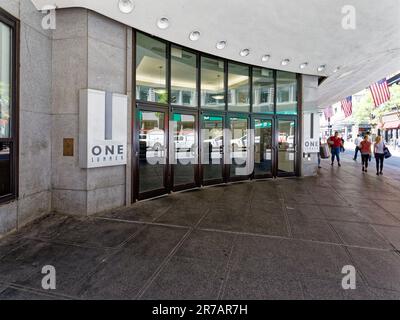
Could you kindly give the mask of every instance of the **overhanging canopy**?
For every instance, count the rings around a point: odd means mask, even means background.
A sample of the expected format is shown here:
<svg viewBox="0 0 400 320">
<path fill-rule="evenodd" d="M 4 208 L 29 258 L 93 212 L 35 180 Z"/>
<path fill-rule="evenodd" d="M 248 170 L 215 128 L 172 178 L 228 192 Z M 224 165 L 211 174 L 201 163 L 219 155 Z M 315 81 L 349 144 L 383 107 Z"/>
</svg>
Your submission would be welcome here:
<svg viewBox="0 0 400 320">
<path fill-rule="evenodd" d="M 349 5 L 349 0 L 251 0 L 247 1 L 231 0 L 164 0 L 133 0 L 135 7 L 131 14 L 123 14 L 118 7 L 118 0 L 52 0 L 58 8 L 80 7 L 92 10 L 125 24 L 176 43 L 204 52 L 255 65 L 301 73 L 329 77 L 320 87 L 316 103 L 320 108 L 332 104 L 367 87 L 373 83 L 400 69 L 400 0 L 382 0 L 378 1 L 352 0 L 350 4 L 355 8 L 356 26 L 355 30 L 346 30 L 341 26 L 345 16 L 342 12 L 344 6 Z M 168 17 L 171 26 L 166 30 L 158 29 L 156 22 L 162 17 Z M 200 40 L 194 42 L 189 40 L 189 33 L 195 30 L 201 32 Z M 32 0 L 38 9 L 49 4 L 49 0 Z M 222 50 L 215 49 L 218 40 L 227 40 L 227 47 Z M 238 53 L 245 48 L 250 49 L 250 55 L 242 58 Z M 272 58 L 267 62 L 261 62 L 261 55 L 270 54 Z M 285 66 L 280 65 L 283 59 L 290 59 L 290 63 Z M 319 65 L 326 65 L 326 69 L 321 72 L 316 71 Z M 309 64 L 303 69 L 298 68 L 304 61 Z M 336 67 L 340 67 L 339 71 L 334 73 Z"/>
</svg>

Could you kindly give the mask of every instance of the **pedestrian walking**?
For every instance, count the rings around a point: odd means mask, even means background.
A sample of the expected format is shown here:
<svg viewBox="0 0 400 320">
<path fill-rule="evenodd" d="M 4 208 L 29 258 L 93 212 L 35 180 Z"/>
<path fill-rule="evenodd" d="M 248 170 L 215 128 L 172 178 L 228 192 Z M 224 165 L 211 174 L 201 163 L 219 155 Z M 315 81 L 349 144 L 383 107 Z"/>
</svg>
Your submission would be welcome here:
<svg viewBox="0 0 400 320">
<path fill-rule="evenodd" d="M 345 141 L 342 136 L 341 141 L 342 143 L 340 148 L 340 152 L 343 152 L 344 154 L 345 150 L 344 145 Z"/>
<path fill-rule="evenodd" d="M 360 134 L 359 133 L 355 139 L 354 144 L 355 142 L 355 153 L 353 159 L 355 161 L 357 160 L 358 152 L 360 151 L 359 146 L 362 140 L 362 138 Z"/>
<path fill-rule="evenodd" d="M 342 145 L 343 145 L 342 140 L 339 136 L 339 134 L 336 130 L 335 134 L 328 139 L 328 144 L 329 144 L 331 148 L 332 160 L 331 164 L 333 167 L 335 158 L 336 157 L 338 164 L 339 167 L 341 167 L 340 158 L 340 152 Z"/>
<path fill-rule="evenodd" d="M 320 137 L 319 139 L 319 146 L 320 150 L 318 154 L 318 169 L 319 169 L 323 168 L 321 166 L 321 158 L 322 146 L 322 142 Z"/>
<path fill-rule="evenodd" d="M 385 150 L 385 144 L 382 138 L 382 136 L 377 136 L 375 141 L 374 148 L 374 153 L 376 161 L 376 175 L 383 175 L 383 165 L 385 157 L 385 153 L 384 148 Z"/>
<path fill-rule="evenodd" d="M 371 156 L 371 148 L 372 144 L 369 139 L 369 135 L 365 135 L 359 146 L 361 154 L 362 160 L 362 170 L 363 172 L 367 172 L 369 160 Z"/>
</svg>

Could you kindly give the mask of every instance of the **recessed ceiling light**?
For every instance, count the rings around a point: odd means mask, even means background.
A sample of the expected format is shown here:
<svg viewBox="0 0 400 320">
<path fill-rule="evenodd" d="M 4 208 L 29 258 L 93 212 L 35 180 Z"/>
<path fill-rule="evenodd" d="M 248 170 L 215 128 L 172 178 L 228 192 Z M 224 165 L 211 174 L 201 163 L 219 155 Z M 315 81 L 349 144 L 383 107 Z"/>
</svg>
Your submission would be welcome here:
<svg viewBox="0 0 400 320">
<path fill-rule="evenodd" d="M 300 66 L 300 69 L 305 69 L 308 65 L 308 63 L 306 62 L 305 61 L 304 63 L 300 64 L 299 68 Z"/>
<path fill-rule="evenodd" d="M 225 42 L 227 41 L 219 41 L 218 43 L 217 41 L 216 48 L 220 50 L 225 48 L 227 43 Z"/>
<path fill-rule="evenodd" d="M 157 22 L 157 26 L 161 29 L 166 29 L 168 28 L 170 23 L 169 24 L 169 19 L 165 17 L 160 18 Z"/>
<path fill-rule="evenodd" d="M 285 66 L 289 64 L 290 63 L 290 59 L 285 59 L 280 63 L 284 66 Z"/>
<path fill-rule="evenodd" d="M 132 12 L 134 8 L 134 4 L 132 0 L 119 0 L 119 1 L 118 5 L 121 12 L 127 14 L 131 13 Z"/>
<path fill-rule="evenodd" d="M 199 40 L 200 36 L 201 35 L 199 31 L 194 31 L 190 33 L 189 38 L 191 41 L 195 41 Z"/>
<path fill-rule="evenodd" d="M 325 70 L 326 69 L 326 65 L 322 65 L 317 68 L 318 72 L 321 72 Z"/>
<path fill-rule="evenodd" d="M 266 62 L 269 61 L 270 57 L 270 55 L 263 55 L 261 58 L 262 62 Z"/>
<path fill-rule="evenodd" d="M 248 49 L 244 49 L 240 51 L 240 56 L 245 57 L 249 55 L 250 54 L 250 50 Z"/>
<path fill-rule="evenodd" d="M 340 69 L 340 67 L 336 67 L 333 71 L 333 73 L 337 73 Z"/>
</svg>

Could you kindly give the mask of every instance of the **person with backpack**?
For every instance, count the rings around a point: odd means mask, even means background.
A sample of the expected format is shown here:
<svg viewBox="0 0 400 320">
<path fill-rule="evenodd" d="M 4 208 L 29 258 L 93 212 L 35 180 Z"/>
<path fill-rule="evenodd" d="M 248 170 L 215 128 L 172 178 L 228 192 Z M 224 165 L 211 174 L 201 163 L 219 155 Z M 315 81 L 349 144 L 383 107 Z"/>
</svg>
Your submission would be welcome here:
<svg viewBox="0 0 400 320">
<path fill-rule="evenodd" d="M 374 148 L 374 153 L 376 161 L 376 175 L 383 175 L 383 165 L 385 157 L 385 144 L 383 141 L 382 136 L 377 136 L 375 141 Z"/>
<path fill-rule="evenodd" d="M 359 146 L 360 152 L 361 152 L 362 162 L 362 171 L 367 173 L 369 160 L 371 156 L 371 148 L 372 144 L 369 139 L 369 135 L 365 135 Z"/>
<path fill-rule="evenodd" d="M 340 152 L 344 152 L 343 153 L 345 152 L 344 143 L 345 145 L 345 139 L 344 141 L 343 136 L 341 139 L 342 143 L 340 148 Z"/>
<path fill-rule="evenodd" d="M 343 145 L 342 140 L 339 136 L 339 134 L 336 130 L 335 134 L 328 139 L 328 143 L 331 148 L 332 160 L 331 166 L 335 165 L 334 164 L 335 157 L 336 157 L 338 164 L 339 167 L 341 167 L 340 158 L 340 153 L 342 145 Z"/>
</svg>

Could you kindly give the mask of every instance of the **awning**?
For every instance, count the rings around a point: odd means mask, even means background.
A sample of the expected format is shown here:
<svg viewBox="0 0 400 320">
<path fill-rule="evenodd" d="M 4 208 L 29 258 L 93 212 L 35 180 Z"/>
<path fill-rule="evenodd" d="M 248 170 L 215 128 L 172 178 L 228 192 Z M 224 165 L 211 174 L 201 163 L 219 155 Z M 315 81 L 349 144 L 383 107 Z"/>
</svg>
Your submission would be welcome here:
<svg viewBox="0 0 400 320">
<path fill-rule="evenodd" d="M 395 85 L 393 84 L 400 83 L 400 73 L 387 80 L 387 82 L 388 86 Z"/>
<path fill-rule="evenodd" d="M 397 121 L 393 121 L 385 122 L 385 123 L 383 127 L 385 129 L 396 129 L 400 127 L 400 120 L 395 120 Z"/>
</svg>

